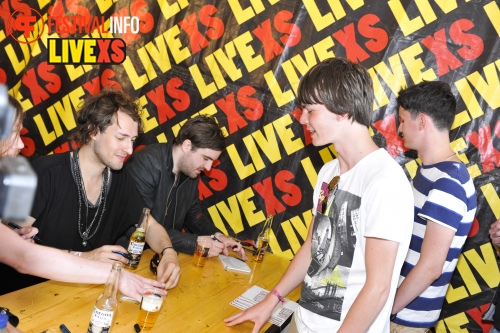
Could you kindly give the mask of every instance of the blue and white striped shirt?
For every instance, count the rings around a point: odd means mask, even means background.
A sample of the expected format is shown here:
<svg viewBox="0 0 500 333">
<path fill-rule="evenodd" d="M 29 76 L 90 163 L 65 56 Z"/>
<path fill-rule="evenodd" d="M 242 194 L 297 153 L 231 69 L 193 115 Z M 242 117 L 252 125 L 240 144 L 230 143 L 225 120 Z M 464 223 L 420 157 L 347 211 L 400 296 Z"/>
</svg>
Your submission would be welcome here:
<svg viewBox="0 0 500 333">
<path fill-rule="evenodd" d="M 394 322 L 403 326 L 427 328 L 433 327 L 438 320 L 450 281 L 475 216 L 477 201 L 473 182 L 464 164 L 455 162 L 448 162 L 444 161 L 430 166 L 419 166 L 416 175 L 412 181 L 414 198 L 414 223 L 412 237 L 409 250 L 401 271 L 399 285 L 419 260 L 422 243 L 428 220 L 454 230 L 455 236 L 452 242 L 440 277 L 433 282 L 426 290 L 399 312 Z"/>
</svg>

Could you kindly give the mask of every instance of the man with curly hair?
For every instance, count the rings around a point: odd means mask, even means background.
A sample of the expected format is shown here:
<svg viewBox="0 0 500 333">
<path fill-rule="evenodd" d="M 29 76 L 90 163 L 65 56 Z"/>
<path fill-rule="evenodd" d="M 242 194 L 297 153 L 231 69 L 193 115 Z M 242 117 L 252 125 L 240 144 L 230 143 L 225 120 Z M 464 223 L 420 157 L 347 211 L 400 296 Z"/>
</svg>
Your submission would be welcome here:
<svg viewBox="0 0 500 333">
<path fill-rule="evenodd" d="M 102 92 L 86 99 L 78 114 L 77 125 L 73 138 L 80 147 L 72 152 L 40 157 L 33 161 L 33 167 L 38 176 L 38 185 L 30 219 L 22 225 L 30 224 L 39 229 L 39 235 L 43 240 L 45 245 L 61 249 L 80 257 L 106 262 L 120 261 L 126 264 L 128 260 L 115 252 L 127 252 L 121 245 L 114 245 L 120 236 L 130 227 L 138 222 L 143 208 L 146 207 L 132 180 L 121 170 L 126 159 L 133 151 L 133 145 L 142 126 L 139 110 L 133 98 L 118 90 L 103 90 Z M 146 241 L 153 250 L 163 256 L 157 270 L 157 280 L 166 282 L 167 289 L 174 287 L 178 282 L 180 270 L 177 254 L 173 249 L 171 241 L 166 230 L 150 215 L 146 232 Z"/>
</svg>

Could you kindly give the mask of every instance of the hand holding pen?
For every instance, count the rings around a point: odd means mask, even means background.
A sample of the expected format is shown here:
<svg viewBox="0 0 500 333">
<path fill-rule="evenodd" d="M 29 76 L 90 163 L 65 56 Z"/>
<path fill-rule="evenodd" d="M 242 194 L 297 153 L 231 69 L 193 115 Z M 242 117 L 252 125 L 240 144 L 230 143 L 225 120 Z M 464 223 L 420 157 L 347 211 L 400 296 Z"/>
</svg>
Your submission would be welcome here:
<svg viewBox="0 0 500 333">
<path fill-rule="evenodd" d="M 39 231 L 35 228 L 33 227 L 29 227 L 31 228 L 28 233 L 24 231 L 27 230 L 28 227 L 24 228 L 13 222 L 8 222 L 7 225 L 12 228 L 21 230 L 21 231 L 20 235 L 25 238 L 30 238 L 34 241 L 40 244 L 43 243 L 40 237 L 35 234 L 32 236 L 25 236 L 35 231 L 36 234 Z"/>
<path fill-rule="evenodd" d="M 212 240 L 216 241 L 214 242 L 222 243 L 225 247 L 223 252 L 227 255 L 229 250 L 231 250 L 240 256 L 243 261 L 247 260 L 247 258 L 241 243 L 220 233 L 216 233 L 216 234 L 211 235 Z"/>
</svg>

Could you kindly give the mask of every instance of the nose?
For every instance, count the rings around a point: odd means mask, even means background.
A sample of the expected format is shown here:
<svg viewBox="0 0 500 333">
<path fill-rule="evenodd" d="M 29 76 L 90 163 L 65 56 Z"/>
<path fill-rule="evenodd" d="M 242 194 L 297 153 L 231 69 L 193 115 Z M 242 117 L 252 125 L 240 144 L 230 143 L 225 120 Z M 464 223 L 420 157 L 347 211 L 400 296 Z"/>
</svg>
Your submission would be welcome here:
<svg viewBox="0 0 500 333">
<path fill-rule="evenodd" d="M 204 164 L 204 168 L 206 171 L 210 171 L 211 168 L 213 164 L 213 162 L 214 161 L 210 160 L 208 161 Z"/>
<path fill-rule="evenodd" d="M 402 136 L 402 131 L 401 126 L 402 128 L 402 123 L 400 123 L 397 129 L 397 133 L 401 138 Z"/>
<path fill-rule="evenodd" d="M 303 125 L 307 124 L 308 121 L 307 120 L 308 116 L 306 111 L 302 110 L 301 117 L 300 115 L 299 122 Z"/>
<path fill-rule="evenodd" d="M 126 141 L 124 148 L 124 151 L 129 155 L 131 155 L 133 151 L 133 145 L 134 143 L 131 139 L 130 141 Z"/>
<path fill-rule="evenodd" d="M 18 137 L 17 135 L 16 144 L 16 149 L 20 150 L 24 148 L 25 147 L 24 143 L 19 135 Z"/>
</svg>

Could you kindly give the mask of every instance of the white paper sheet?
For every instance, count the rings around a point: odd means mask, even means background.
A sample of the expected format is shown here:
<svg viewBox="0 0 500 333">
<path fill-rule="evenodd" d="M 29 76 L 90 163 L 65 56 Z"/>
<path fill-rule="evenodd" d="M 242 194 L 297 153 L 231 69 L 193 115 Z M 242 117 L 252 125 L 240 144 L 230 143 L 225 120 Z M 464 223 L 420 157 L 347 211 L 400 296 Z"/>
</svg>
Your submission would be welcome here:
<svg viewBox="0 0 500 333">
<path fill-rule="evenodd" d="M 262 300 L 270 291 L 254 285 L 244 293 L 230 303 L 232 305 L 240 309 L 244 310 L 256 304 Z M 268 321 L 273 324 L 278 326 L 282 326 L 284 322 L 289 318 L 298 307 L 297 303 L 285 298 L 285 302 L 283 304 L 279 301 L 274 309 L 270 318 Z"/>
</svg>

